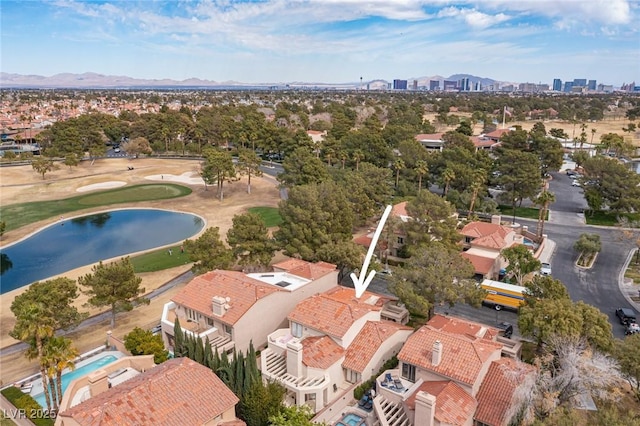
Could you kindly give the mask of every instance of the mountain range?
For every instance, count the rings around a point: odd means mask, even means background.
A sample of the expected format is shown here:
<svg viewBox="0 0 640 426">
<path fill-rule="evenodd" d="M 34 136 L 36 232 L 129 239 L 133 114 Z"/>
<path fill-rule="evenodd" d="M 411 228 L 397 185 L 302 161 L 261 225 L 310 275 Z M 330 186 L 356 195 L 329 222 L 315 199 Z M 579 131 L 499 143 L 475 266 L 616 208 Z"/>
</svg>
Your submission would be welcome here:
<svg viewBox="0 0 640 426">
<path fill-rule="evenodd" d="M 234 81 L 219 82 L 194 78 L 179 81 L 170 79 L 138 79 L 126 76 L 118 76 L 106 75 L 90 72 L 80 74 L 66 73 L 57 74 L 52 76 L 28 75 L 0 72 L 0 88 L 77 88 L 92 89 L 108 88 L 112 89 L 117 88 L 125 89 L 132 88 L 259 88 L 328 88 L 355 89 L 368 85 L 370 90 L 387 89 L 389 82 L 382 79 L 361 82 L 331 83 L 311 82 L 245 83 Z M 456 74 L 446 78 L 441 76 L 422 77 L 407 79 L 411 88 L 413 80 L 417 80 L 419 86 L 429 86 L 429 80 L 437 80 L 441 82 L 445 80 L 457 81 L 468 77 L 473 83 L 480 81 L 483 86 L 494 84 L 496 80 L 465 74 Z"/>
</svg>

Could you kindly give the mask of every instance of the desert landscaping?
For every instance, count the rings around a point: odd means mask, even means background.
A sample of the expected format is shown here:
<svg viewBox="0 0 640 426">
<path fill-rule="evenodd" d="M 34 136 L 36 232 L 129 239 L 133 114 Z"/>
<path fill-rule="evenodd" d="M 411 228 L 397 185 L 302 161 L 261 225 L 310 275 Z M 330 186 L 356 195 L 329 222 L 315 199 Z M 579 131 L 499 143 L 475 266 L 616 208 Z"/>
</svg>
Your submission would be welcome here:
<svg viewBox="0 0 640 426">
<path fill-rule="evenodd" d="M 4 167 L 0 168 L 0 202 L 4 205 L 33 201 L 40 201 L 65 198 L 87 192 L 127 185 L 154 182 L 172 182 L 189 186 L 194 191 L 190 195 L 180 198 L 150 202 L 118 205 L 118 208 L 140 206 L 188 212 L 201 216 L 206 222 L 205 228 L 218 226 L 223 237 L 231 226 L 234 215 L 246 212 L 248 208 L 256 206 L 277 206 L 279 195 L 276 181 L 271 177 L 251 178 L 251 194 L 247 194 L 247 182 L 246 177 L 235 183 L 225 184 L 224 201 L 216 199 L 216 188 L 206 188 L 198 175 L 198 162 L 186 160 L 146 159 L 131 160 L 123 158 L 98 160 L 93 164 L 87 161 L 74 168 L 62 167 L 47 174 L 44 180 L 29 165 Z M 185 284 L 181 284 L 152 300 L 150 304 L 119 315 L 113 335 L 121 339 L 134 327 L 149 328 L 158 323 L 164 304 Z M 1 383 L 5 384 L 37 372 L 36 360 L 29 362 L 22 353 L 0 356 Z M 26 288 L 22 288 L 2 295 L 0 299 L 0 347 L 4 348 L 17 342 L 8 335 L 15 322 L 10 307 L 13 299 Z M 104 343 L 110 326 L 107 320 L 91 329 L 69 334 L 81 353 L 92 349 Z M 142 285 L 148 293 L 190 269 L 190 264 L 158 272 L 140 274 Z M 52 218 L 4 233 L 1 242 L 3 248 L 58 220 L 58 218 Z M 75 279 L 91 271 L 92 264 L 62 274 L 68 278 Z M 77 306 L 93 315 L 99 312 L 95 309 L 88 310 L 82 306 L 86 301 L 86 296 L 82 295 L 77 300 Z M 73 215 L 78 216 L 106 209 L 89 209 Z"/>
</svg>

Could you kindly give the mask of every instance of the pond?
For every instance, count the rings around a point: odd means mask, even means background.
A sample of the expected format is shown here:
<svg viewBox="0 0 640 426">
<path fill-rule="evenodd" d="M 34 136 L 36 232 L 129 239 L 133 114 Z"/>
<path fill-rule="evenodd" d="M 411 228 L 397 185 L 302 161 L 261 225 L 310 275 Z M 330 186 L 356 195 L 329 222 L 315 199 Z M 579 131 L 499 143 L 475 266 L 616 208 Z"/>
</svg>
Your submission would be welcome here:
<svg viewBox="0 0 640 426">
<path fill-rule="evenodd" d="M 40 280 L 46 279 L 73 269 L 107 259 L 182 241 L 198 233 L 204 226 L 204 219 L 191 214 L 151 209 L 124 209 L 89 215 L 60 221 L 13 245 L 0 249 L 0 295 Z"/>
</svg>

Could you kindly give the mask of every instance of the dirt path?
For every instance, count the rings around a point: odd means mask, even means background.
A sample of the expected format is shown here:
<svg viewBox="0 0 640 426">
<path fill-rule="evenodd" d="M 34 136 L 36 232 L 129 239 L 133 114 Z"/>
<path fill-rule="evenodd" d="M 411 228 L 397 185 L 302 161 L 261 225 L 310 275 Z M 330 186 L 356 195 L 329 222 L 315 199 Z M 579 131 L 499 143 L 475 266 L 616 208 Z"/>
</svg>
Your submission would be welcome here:
<svg viewBox="0 0 640 426">
<path fill-rule="evenodd" d="M 182 160 L 144 159 L 133 160 L 121 159 L 99 160 L 91 166 L 88 161 L 73 169 L 61 168 L 48 174 L 44 181 L 30 166 L 0 167 L 0 204 L 4 205 L 23 202 L 59 199 L 77 195 L 90 184 L 96 189 L 112 186 L 114 181 L 129 184 L 148 183 L 159 177 L 158 182 L 174 182 L 184 184 L 194 189 L 191 195 L 179 199 L 117 205 L 118 208 L 135 206 L 154 207 L 196 213 L 206 220 L 206 228 L 216 226 L 220 228 L 220 234 L 224 236 L 231 226 L 233 216 L 247 211 L 250 206 L 278 206 L 279 192 L 271 178 L 252 178 L 251 194 L 246 193 L 246 178 L 226 186 L 224 202 L 215 198 L 215 188 L 208 188 L 192 179 L 198 165 L 196 161 Z M 138 308 L 131 312 L 119 314 L 113 335 L 121 338 L 135 326 L 148 328 L 158 323 L 164 304 L 183 286 L 179 286 L 152 300 L 150 305 Z M 0 358 L 0 383 L 9 383 L 27 375 L 37 373 L 36 362 L 29 361 L 21 353 Z M 26 288 L 22 288 L 0 296 L 0 348 L 16 343 L 8 334 L 16 322 L 10 310 L 12 300 Z M 69 335 L 81 353 L 104 343 L 110 322 L 106 321 L 98 326 Z M 189 269 L 189 265 L 153 273 L 140 274 L 143 280 L 142 285 L 147 292 L 157 288 L 176 276 Z M 53 218 L 4 233 L 0 247 L 18 241 L 57 219 Z M 92 264 L 68 272 L 62 275 L 74 279 L 91 271 Z M 86 296 L 81 296 L 75 304 L 84 311 L 88 310 L 82 306 L 86 301 Z M 106 209 L 101 207 L 84 211 L 78 215 Z M 91 309 L 89 314 L 95 314 L 99 310 Z"/>
</svg>

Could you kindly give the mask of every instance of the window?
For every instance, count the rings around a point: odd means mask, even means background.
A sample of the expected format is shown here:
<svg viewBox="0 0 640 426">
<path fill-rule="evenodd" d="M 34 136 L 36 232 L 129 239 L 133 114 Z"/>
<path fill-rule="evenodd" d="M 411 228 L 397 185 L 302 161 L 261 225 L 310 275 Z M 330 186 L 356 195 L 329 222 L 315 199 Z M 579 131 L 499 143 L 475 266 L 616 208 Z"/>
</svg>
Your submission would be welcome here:
<svg viewBox="0 0 640 426">
<path fill-rule="evenodd" d="M 212 318 L 206 317 L 206 319 L 207 325 L 212 327 L 214 326 L 214 322 Z"/>
<path fill-rule="evenodd" d="M 400 236 L 396 238 L 398 239 L 397 240 L 398 244 L 404 244 L 404 237 Z"/>
<path fill-rule="evenodd" d="M 303 329 L 302 325 L 294 322 L 292 322 L 291 325 L 291 332 L 294 337 L 302 337 Z"/>
<path fill-rule="evenodd" d="M 186 313 L 187 319 L 188 321 L 197 322 L 198 318 L 199 315 L 194 310 L 186 308 Z"/>
<path fill-rule="evenodd" d="M 465 243 L 471 243 L 473 239 L 472 237 L 466 236 L 465 239 Z"/>
<path fill-rule="evenodd" d="M 415 382 L 415 366 L 410 364 L 402 363 L 402 377 L 412 382 Z"/>
<path fill-rule="evenodd" d="M 346 380 L 350 383 L 355 383 L 359 382 L 361 377 L 360 373 L 350 369 L 346 369 L 345 372 Z"/>
<path fill-rule="evenodd" d="M 232 327 L 226 324 L 223 324 L 224 333 L 228 336 L 230 336 L 231 338 L 232 332 Z"/>
</svg>

